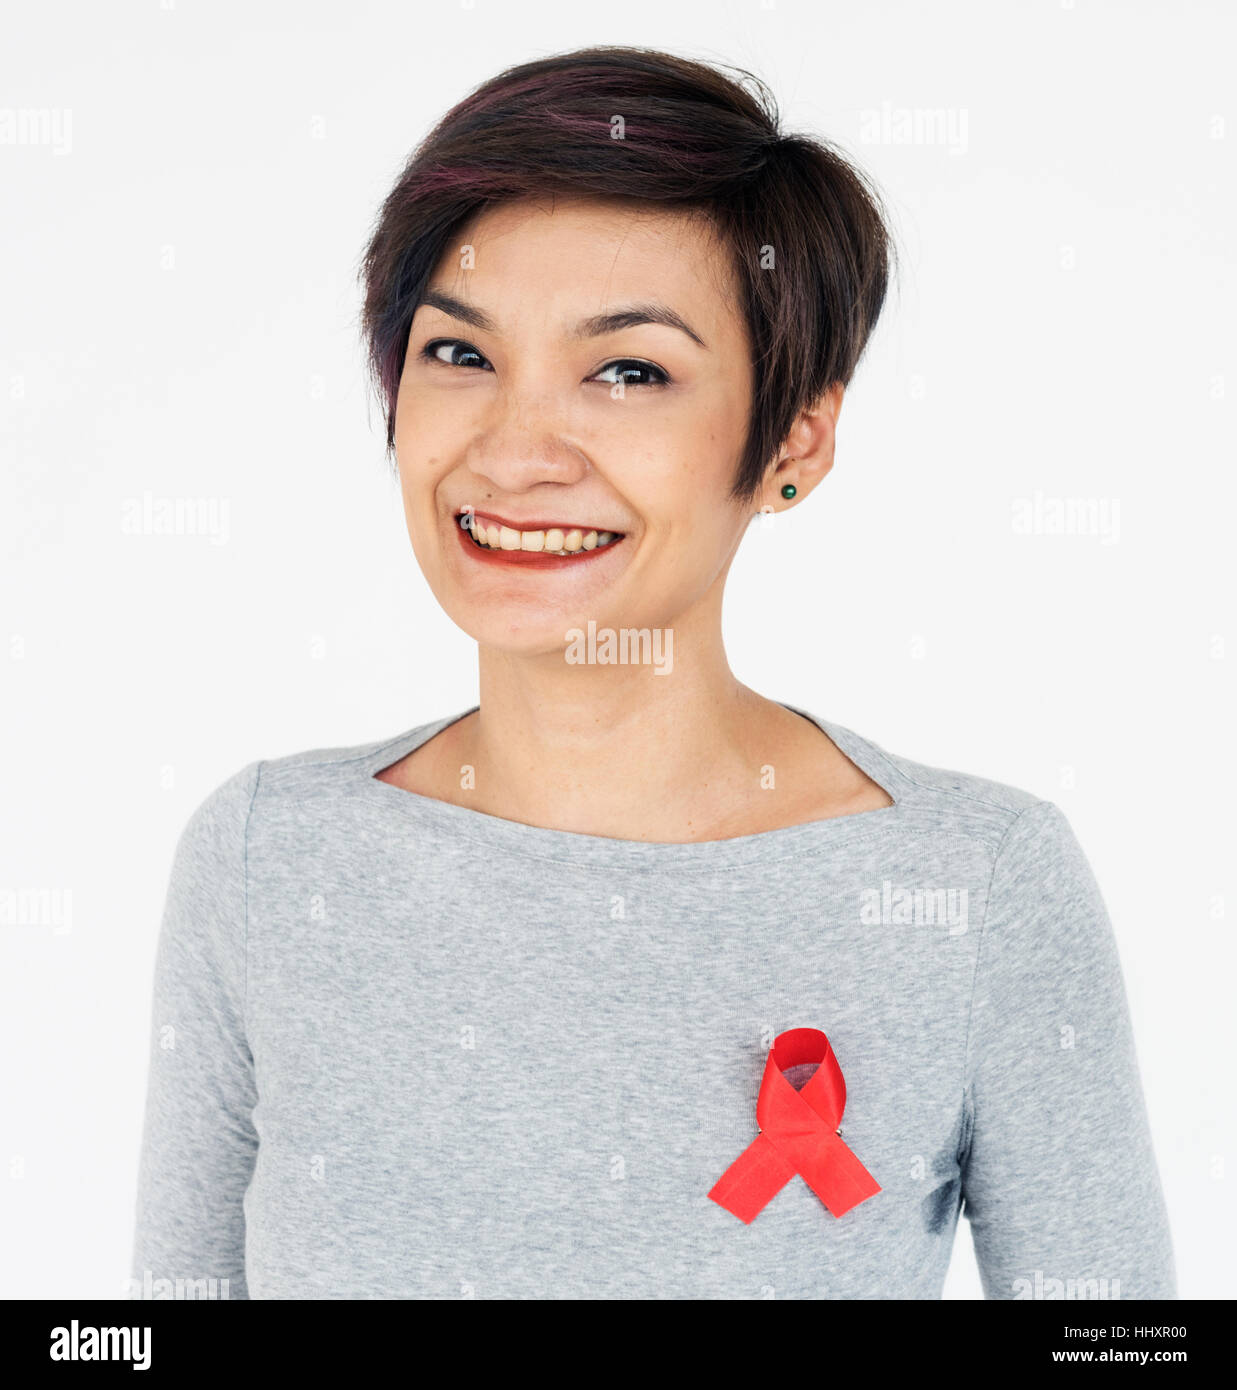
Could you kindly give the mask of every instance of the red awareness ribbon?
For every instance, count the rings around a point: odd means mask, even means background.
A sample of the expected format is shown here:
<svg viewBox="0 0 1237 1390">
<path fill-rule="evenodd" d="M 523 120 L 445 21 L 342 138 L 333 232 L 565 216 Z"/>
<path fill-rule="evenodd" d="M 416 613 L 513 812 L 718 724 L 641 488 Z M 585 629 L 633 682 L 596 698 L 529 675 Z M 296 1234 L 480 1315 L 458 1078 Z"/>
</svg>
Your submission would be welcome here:
<svg viewBox="0 0 1237 1390">
<path fill-rule="evenodd" d="M 847 1093 L 841 1069 L 825 1034 L 814 1028 L 797 1028 L 778 1034 L 768 1055 L 755 1107 L 759 1135 L 725 1172 L 709 1193 L 709 1197 L 748 1225 L 794 1175 L 799 1174 L 835 1218 L 882 1190 L 839 1135 Z M 811 1078 L 798 1092 L 782 1073 L 788 1068 L 810 1063 L 820 1063 Z"/>
</svg>

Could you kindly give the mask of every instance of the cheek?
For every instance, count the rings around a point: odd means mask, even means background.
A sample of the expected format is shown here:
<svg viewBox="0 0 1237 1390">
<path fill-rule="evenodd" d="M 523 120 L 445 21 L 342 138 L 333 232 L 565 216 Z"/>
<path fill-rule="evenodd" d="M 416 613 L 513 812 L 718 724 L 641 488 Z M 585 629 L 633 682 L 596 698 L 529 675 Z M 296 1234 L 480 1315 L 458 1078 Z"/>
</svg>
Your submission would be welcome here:
<svg viewBox="0 0 1237 1390">
<path fill-rule="evenodd" d="M 401 442 L 397 431 L 396 446 L 398 477 L 406 528 L 416 558 L 422 569 L 433 562 L 439 524 L 436 502 L 436 474 L 439 459 L 433 453 L 428 456 L 415 452 L 410 442 Z M 426 441 L 418 439 L 418 445 L 424 450 Z"/>
<path fill-rule="evenodd" d="M 407 382 L 401 383 L 396 406 L 394 437 L 397 454 L 418 465 L 428 454 L 443 453 L 453 437 L 459 439 L 465 416 L 462 410 L 447 405 L 433 394 Z"/>
<path fill-rule="evenodd" d="M 689 516 L 710 505 L 709 499 L 723 499 L 733 481 L 742 442 L 741 434 L 728 415 L 726 403 L 719 401 L 715 410 L 696 412 L 676 421 L 653 440 L 649 449 L 645 476 L 656 479 L 657 511 L 671 519 Z"/>
<path fill-rule="evenodd" d="M 401 390 L 395 422 L 394 447 L 396 462 L 402 492 L 407 503 L 414 503 L 432 493 L 444 468 L 442 460 L 450 455 L 449 419 L 445 412 L 429 409 L 414 393 Z"/>
</svg>

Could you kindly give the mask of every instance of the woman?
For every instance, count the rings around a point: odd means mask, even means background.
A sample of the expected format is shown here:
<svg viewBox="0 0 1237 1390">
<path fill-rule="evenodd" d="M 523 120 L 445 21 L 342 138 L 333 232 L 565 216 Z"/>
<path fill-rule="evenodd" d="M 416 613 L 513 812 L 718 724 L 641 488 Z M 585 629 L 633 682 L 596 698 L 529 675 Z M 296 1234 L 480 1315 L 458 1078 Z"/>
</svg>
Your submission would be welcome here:
<svg viewBox="0 0 1237 1390">
<path fill-rule="evenodd" d="M 1086 859 L 1055 804 L 990 780 L 920 765 L 820 716 L 762 697 L 731 675 L 721 637 L 721 599 L 729 566 L 752 518 L 802 505 L 831 468 L 841 400 L 882 306 L 891 254 L 884 216 L 866 180 L 825 144 L 781 133 L 768 93 L 704 65 L 646 50 L 602 47 L 536 61 L 496 76 L 449 113 L 416 152 L 384 205 L 364 261 L 365 326 L 415 555 L 444 611 L 479 644 L 479 705 L 375 744 L 270 759 L 244 768 L 205 799 L 179 843 L 161 935 L 133 1276 L 149 1288 L 191 1279 L 234 1297 L 939 1297 L 964 1198 L 987 1297 L 1160 1297 L 1175 1293 L 1172 1255 L 1112 930 Z"/>
</svg>

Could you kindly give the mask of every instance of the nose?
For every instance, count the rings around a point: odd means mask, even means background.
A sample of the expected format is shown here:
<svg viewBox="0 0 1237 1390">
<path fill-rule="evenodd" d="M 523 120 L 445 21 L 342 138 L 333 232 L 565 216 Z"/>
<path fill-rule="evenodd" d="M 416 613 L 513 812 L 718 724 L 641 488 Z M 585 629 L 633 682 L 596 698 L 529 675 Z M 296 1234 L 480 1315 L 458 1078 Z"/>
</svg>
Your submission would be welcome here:
<svg viewBox="0 0 1237 1390">
<path fill-rule="evenodd" d="M 570 484 L 583 478 L 590 467 L 578 448 L 567 439 L 561 405 L 543 394 L 509 388 L 497 393 L 466 453 L 465 462 L 473 473 L 491 482 L 498 491 L 513 494 L 528 490 L 542 483 Z"/>
</svg>

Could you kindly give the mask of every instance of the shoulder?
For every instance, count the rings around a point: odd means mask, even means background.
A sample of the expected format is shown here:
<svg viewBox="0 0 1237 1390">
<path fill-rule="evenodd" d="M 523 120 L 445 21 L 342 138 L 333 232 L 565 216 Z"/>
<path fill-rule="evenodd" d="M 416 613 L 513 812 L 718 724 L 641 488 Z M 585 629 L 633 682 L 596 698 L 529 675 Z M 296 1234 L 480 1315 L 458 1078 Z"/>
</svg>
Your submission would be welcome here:
<svg viewBox="0 0 1237 1390">
<path fill-rule="evenodd" d="M 1100 912 L 1100 899 L 1091 865 L 1065 812 L 1053 801 L 1028 790 L 975 774 L 931 765 L 889 751 L 851 731 L 839 730 L 891 778 L 893 793 L 907 813 L 909 826 L 926 830 L 933 828 L 983 841 L 991 867 L 990 901 L 996 908 L 1058 912 L 1064 903 Z"/>
<path fill-rule="evenodd" d="M 283 818 L 300 816 L 318 806 L 325 811 L 364 791 L 373 774 L 392 763 L 460 716 L 455 715 L 387 737 L 361 743 L 317 747 L 250 761 L 219 782 L 197 803 L 184 827 L 178 847 L 178 859 L 234 863 L 243 857 L 248 836 L 257 828 Z"/>
<path fill-rule="evenodd" d="M 931 764 L 891 749 L 845 726 L 823 719 L 816 720 L 839 748 L 893 796 L 909 828 L 956 834 L 984 842 L 995 855 L 1008 833 L 1024 819 L 1031 825 L 1051 818 L 1055 805 L 1035 792 L 973 772 Z"/>
<path fill-rule="evenodd" d="M 900 811 L 899 824 L 909 833 L 960 838 L 979 847 L 990 870 L 992 900 L 1084 898 L 1094 907 L 1096 891 L 1090 864 L 1064 811 L 1054 802 L 1030 790 L 972 772 L 938 766 L 890 750 L 844 726 L 818 720 L 830 737 L 893 795 Z"/>
<path fill-rule="evenodd" d="M 168 888 L 168 920 L 194 922 L 194 931 L 224 930 L 224 923 L 244 918 L 254 862 L 254 836 L 263 829 L 279 843 L 289 834 L 308 825 L 318 839 L 342 823 L 343 798 L 365 793 L 365 778 L 399 755 L 399 749 L 414 746 L 428 725 L 392 737 L 358 744 L 314 748 L 251 761 L 233 771 L 198 800 L 184 823 L 176 843 Z"/>
<path fill-rule="evenodd" d="M 938 767 L 890 751 L 848 729 L 826 724 L 826 730 L 850 756 L 867 760 L 872 774 L 896 797 L 906 832 L 926 836 L 960 836 L 981 848 L 985 888 L 981 918 L 985 954 L 990 966 L 997 962 L 1054 962 L 1053 969 L 1086 961 L 1096 968 L 1113 969 L 1115 950 L 1112 927 L 1094 870 L 1065 812 L 1056 803 L 1029 790 L 972 773 Z"/>
<path fill-rule="evenodd" d="M 180 834 L 175 852 L 174 881 L 215 877 L 230 865 L 239 863 L 242 857 L 245 828 L 259 781 L 261 762 L 253 761 L 236 771 L 206 794 L 193 809 Z"/>
<path fill-rule="evenodd" d="M 297 818 L 370 795 L 378 784 L 374 776 L 463 716 L 453 715 L 384 738 L 362 743 L 310 749 L 263 760 L 258 766 L 258 785 L 253 814 L 255 824 L 262 824 L 274 818 Z"/>
</svg>

